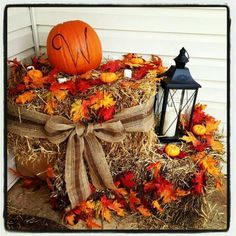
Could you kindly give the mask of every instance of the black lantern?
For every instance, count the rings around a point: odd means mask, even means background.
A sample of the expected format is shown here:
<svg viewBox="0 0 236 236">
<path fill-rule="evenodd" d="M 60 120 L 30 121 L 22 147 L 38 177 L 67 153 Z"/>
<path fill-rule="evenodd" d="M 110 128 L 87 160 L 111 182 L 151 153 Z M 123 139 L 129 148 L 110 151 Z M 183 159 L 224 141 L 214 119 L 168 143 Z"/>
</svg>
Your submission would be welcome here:
<svg viewBox="0 0 236 236">
<path fill-rule="evenodd" d="M 178 141 L 183 134 L 183 130 L 189 130 L 190 128 L 193 112 L 197 96 L 198 90 L 201 86 L 193 79 L 188 68 L 185 67 L 185 65 L 189 60 L 189 56 L 185 48 L 182 48 L 179 55 L 174 59 L 177 66 L 171 66 L 166 72 L 160 75 L 164 77 L 162 81 L 158 92 L 156 96 L 155 107 L 155 114 L 157 119 L 156 132 L 161 142 L 167 142 Z"/>
</svg>

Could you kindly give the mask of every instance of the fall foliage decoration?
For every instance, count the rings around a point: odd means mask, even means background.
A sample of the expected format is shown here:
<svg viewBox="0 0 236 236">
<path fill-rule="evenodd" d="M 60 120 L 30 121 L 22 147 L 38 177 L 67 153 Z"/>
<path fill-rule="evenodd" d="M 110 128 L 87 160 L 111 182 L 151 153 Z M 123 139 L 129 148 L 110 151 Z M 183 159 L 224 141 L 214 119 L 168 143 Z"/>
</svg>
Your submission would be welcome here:
<svg viewBox="0 0 236 236">
<path fill-rule="evenodd" d="M 199 222 L 199 218 L 204 214 L 200 211 L 205 204 L 202 199 L 207 197 L 208 193 L 214 190 L 220 190 L 223 184 L 223 174 L 221 170 L 221 164 L 224 148 L 219 131 L 220 121 L 205 113 L 206 105 L 196 104 L 193 114 L 193 120 L 190 131 L 186 131 L 184 120 L 188 117 L 181 117 L 180 123 L 184 130 L 182 143 L 165 145 L 157 141 L 154 131 L 147 133 L 127 133 L 126 139 L 122 142 L 109 144 L 104 141 L 102 145 L 111 169 L 116 190 L 98 190 L 90 183 L 91 194 L 87 200 L 80 202 L 72 209 L 65 189 L 64 166 L 66 144 L 55 145 L 46 141 L 30 139 L 9 133 L 9 144 L 19 156 L 30 162 L 43 157 L 50 163 L 44 173 L 46 177 L 43 182 L 37 175 L 29 177 L 14 170 L 14 174 L 20 177 L 24 188 L 35 190 L 39 189 L 41 185 L 46 185 L 51 192 L 49 200 L 52 209 L 62 211 L 64 222 L 71 227 L 81 223 L 91 229 L 103 229 L 103 221 L 110 223 L 116 218 L 124 220 L 132 214 L 138 216 L 141 221 L 145 222 L 155 219 L 167 225 L 166 219 L 170 219 L 178 227 L 188 227 L 189 222 Z M 161 80 L 158 76 L 165 70 L 161 58 L 155 55 L 149 60 L 145 60 L 136 54 L 131 53 L 118 60 L 107 60 L 96 69 L 89 69 L 81 74 L 67 75 L 61 73 L 61 69 L 50 65 L 47 59 L 34 57 L 31 62 L 35 69 L 28 71 L 23 68 L 22 64 L 16 60 L 11 61 L 13 76 L 8 82 L 8 99 L 11 103 L 53 116 L 58 114 L 70 119 L 75 123 L 82 123 L 86 125 L 90 123 L 99 124 L 111 120 L 116 114 L 124 109 L 143 103 L 154 93 Z M 124 68 L 132 71 L 132 78 L 122 78 Z M 58 78 L 66 78 L 66 82 L 58 83 Z M 101 79 L 105 75 L 113 75 L 107 80 Z M 55 43 L 59 48 L 57 35 Z M 29 148 L 24 150 L 18 146 Z M 55 162 L 49 162 L 51 157 Z"/>
<path fill-rule="evenodd" d="M 47 53 L 50 64 L 55 67 L 60 71 L 71 75 L 74 74 L 82 74 L 92 69 L 96 69 L 100 65 L 102 54 L 101 44 L 98 36 L 94 30 L 91 26 L 84 22 L 79 20 L 69 21 L 57 25 L 53 27 L 48 36 L 47 41 Z"/>
</svg>

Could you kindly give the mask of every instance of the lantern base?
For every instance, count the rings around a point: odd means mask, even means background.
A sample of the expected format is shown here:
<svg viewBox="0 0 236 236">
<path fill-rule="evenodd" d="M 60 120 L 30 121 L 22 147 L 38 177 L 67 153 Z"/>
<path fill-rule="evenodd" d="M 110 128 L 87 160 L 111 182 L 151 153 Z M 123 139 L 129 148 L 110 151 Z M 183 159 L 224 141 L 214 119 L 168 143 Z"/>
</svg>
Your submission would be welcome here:
<svg viewBox="0 0 236 236">
<path fill-rule="evenodd" d="M 177 142 L 181 142 L 180 137 L 181 139 L 182 135 L 176 136 L 178 135 L 171 137 L 159 136 L 161 137 L 158 136 L 159 141 L 163 143 Z"/>
</svg>

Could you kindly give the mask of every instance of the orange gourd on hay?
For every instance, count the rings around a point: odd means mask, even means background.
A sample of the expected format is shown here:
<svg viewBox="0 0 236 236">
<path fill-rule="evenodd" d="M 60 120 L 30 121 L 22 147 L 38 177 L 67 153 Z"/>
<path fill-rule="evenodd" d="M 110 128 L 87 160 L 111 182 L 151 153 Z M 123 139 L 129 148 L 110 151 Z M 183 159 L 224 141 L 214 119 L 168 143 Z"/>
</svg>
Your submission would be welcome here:
<svg viewBox="0 0 236 236">
<path fill-rule="evenodd" d="M 173 144 L 170 144 L 166 145 L 166 146 L 164 150 L 167 155 L 171 157 L 175 157 L 179 155 L 180 153 L 180 148 L 177 146 Z"/>
<path fill-rule="evenodd" d="M 57 68 L 60 71 L 71 75 L 76 74 L 82 74 L 92 69 L 96 69 L 100 64 L 102 57 L 102 52 L 101 43 L 98 36 L 92 27 L 83 21 L 76 20 L 74 21 L 70 21 L 59 24 L 52 28 L 48 36 L 47 43 L 47 49 L 48 59 L 52 66 Z"/>
<path fill-rule="evenodd" d="M 39 79 L 43 77 L 43 73 L 39 70 L 33 69 L 34 70 L 30 70 L 27 72 L 27 76 L 34 80 L 35 79 Z"/>
<path fill-rule="evenodd" d="M 118 80 L 118 77 L 115 73 L 111 72 L 103 72 L 105 73 L 101 73 L 100 80 L 105 83 L 110 83 L 115 81 Z"/>
</svg>

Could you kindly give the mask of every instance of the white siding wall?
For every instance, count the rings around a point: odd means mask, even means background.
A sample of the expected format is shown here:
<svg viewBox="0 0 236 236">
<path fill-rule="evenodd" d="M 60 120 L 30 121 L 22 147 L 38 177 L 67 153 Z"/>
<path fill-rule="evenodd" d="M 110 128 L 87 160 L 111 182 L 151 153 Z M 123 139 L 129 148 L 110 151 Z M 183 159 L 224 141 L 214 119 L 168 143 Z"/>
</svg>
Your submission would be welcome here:
<svg viewBox="0 0 236 236">
<path fill-rule="evenodd" d="M 178 55 L 180 49 L 184 46 L 187 50 L 190 56 L 190 62 L 188 65 L 193 76 L 202 86 L 199 92 L 198 101 L 204 103 L 208 104 L 207 111 L 222 121 L 222 127 L 225 126 L 226 120 L 226 55 L 227 13 L 225 8 L 205 8 L 201 7 L 195 8 L 181 8 L 177 7 L 165 8 L 152 7 L 142 8 L 121 8 L 117 7 L 89 8 L 84 7 L 62 8 L 35 8 L 35 15 L 39 40 L 39 44 L 41 51 L 45 51 L 46 42 L 48 33 L 53 26 L 64 21 L 79 19 L 89 23 L 96 31 L 101 39 L 104 57 L 116 58 L 128 52 L 134 52 L 147 57 L 151 54 L 159 54 L 163 59 L 165 65 L 169 66 L 174 63 L 173 58 Z"/>
<path fill-rule="evenodd" d="M 28 7 L 19 7 L 15 8 L 8 8 L 7 28 L 8 34 L 8 49 L 7 53 L 8 55 L 8 59 L 18 58 L 16 59 L 21 60 L 22 60 L 27 58 L 35 54 L 33 37 L 32 34 L 32 26 L 31 22 L 30 11 Z"/>
</svg>

